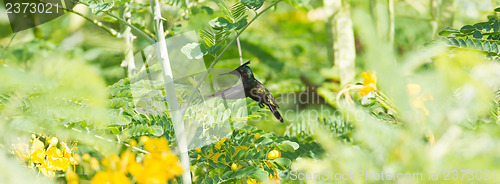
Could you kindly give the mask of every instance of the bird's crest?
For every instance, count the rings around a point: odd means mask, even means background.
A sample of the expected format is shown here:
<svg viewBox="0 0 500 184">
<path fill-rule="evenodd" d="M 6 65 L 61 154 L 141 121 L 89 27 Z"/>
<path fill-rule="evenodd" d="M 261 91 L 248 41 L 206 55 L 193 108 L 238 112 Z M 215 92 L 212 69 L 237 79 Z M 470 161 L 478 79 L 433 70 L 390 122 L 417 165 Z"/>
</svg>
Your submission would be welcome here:
<svg viewBox="0 0 500 184">
<path fill-rule="evenodd" d="M 236 70 L 244 67 L 249 67 L 246 65 L 250 64 L 251 60 L 248 61 L 238 67 Z"/>
</svg>

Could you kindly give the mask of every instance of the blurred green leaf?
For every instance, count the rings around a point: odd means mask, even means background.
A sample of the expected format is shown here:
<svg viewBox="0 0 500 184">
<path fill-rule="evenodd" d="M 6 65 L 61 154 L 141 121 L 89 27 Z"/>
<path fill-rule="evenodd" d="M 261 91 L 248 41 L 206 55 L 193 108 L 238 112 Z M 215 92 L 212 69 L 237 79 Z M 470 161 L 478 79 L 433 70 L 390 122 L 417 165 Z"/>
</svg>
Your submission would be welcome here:
<svg viewBox="0 0 500 184">
<path fill-rule="evenodd" d="M 467 26 L 463 26 L 460 30 L 461 33 L 468 34 L 472 33 L 476 28 L 475 27 L 470 25 L 465 25 Z"/>
</svg>

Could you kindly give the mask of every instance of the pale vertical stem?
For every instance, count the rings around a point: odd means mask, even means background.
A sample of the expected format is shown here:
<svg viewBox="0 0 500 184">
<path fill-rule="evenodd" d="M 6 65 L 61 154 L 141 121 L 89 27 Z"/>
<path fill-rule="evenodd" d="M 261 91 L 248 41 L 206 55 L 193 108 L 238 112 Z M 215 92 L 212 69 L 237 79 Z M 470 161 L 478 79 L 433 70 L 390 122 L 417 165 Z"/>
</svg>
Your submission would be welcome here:
<svg viewBox="0 0 500 184">
<path fill-rule="evenodd" d="M 354 79 L 355 73 L 355 59 L 356 55 L 355 48 L 355 41 L 350 10 L 350 0 L 324 0 L 324 5 L 328 16 L 333 16 L 331 32 L 333 36 L 333 48 L 334 66 L 340 73 L 340 77 L 341 85 L 347 84 Z"/>
<path fill-rule="evenodd" d="M 439 14 L 438 29 L 442 29 L 446 27 L 452 27 L 453 25 L 454 16 L 455 6 L 455 0 L 442 0 L 439 6 Z"/>
<path fill-rule="evenodd" d="M 184 114 L 181 112 L 175 89 L 172 71 L 169 58 L 162 21 L 160 5 L 158 0 L 150 0 L 150 2 L 154 16 L 156 37 L 157 37 L 156 50 L 156 56 L 160 61 L 163 73 L 164 83 L 165 81 L 166 98 L 165 96 L 171 115 L 171 117 L 174 127 L 175 134 L 179 151 L 180 159 L 184 172 L 182 176 L 182 180 L 184 184 L 191 184 L 190 166 L 190 162 L 187 147 L 187 141 L 185 133 L 184 124 Z"/>
<path fill-rule="evenodd" d="M 240 65 L 243 65 L 242 52 L 240 43 L 239 36 L 237 36 L 236 39 L 237 44 L 239 53 L 240 61 Z"/>
<path fill-rule="evenodd" d="M 123 26 L 125 27 L 125 31 L 123 33 L 123 37 L 125 40 L 125 59 L 123 65 L 127 66 L 128 75 L 131 76 L 137 72 L 137 70 L 134 59 L 133 48 L 133 41 L 135 38 L 131 31 L 131 27 L 127 26 Z M 131 23 L 130 16 L 129 17 L 130 13 L 129 3 L 125 3 L 123 10 L 123 19 L 127 21 L 129 23 Z"/>
<path fill-rule="evenodd" d="M 394 49 L 394 45 L 395 27 L 395 23 L 394 6 L 394 0 L 388 0 L 388 6 L 389 24 L 389 43 L 392 49 L 393 47 Z"/>
<path fill-rule="evenodd" d="M 429 8 L 430 12 L 432 18 L 430 22 L 432 30 L 433 38 L 435 38 L 437 34 L 438 28 L 438 23 L 439 17 L 438 19 L 439 13 L 439 4 L 438 0 L 430 0 L 429 4 Z"/>
</svg>

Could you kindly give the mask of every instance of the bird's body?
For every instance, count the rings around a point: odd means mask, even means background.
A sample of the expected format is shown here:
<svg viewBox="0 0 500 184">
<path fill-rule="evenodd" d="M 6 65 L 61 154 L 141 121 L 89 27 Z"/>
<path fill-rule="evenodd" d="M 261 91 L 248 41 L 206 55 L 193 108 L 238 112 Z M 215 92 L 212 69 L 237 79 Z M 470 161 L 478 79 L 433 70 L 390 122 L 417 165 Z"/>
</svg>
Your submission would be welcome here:
<svg viewBox="0 0 500 184">
<path fill-rule="evenodd" d="M 256 79 L 255 78 L 251 69 L 248 65 L 251 62 L 249 61 L 230 72 L 224 74 L 231 74 L 239 76 L 240 80 L 242 81 L 243 89 L 245 97 L 249 97 L 253 100 L 259 103 L 259 105 L 261 108 L 265 105 L 268 106 L 271 111 L 274 115 L 280 122 L 284 121 L 277 109 L 279 106 L 272 95 L 265 86 Z M 209 96 L 222 96 L 227 99 L 233 99 L 238 95 L 242 96 L 240 87 L 236 86 L 211 95 Z"/>
</svg>

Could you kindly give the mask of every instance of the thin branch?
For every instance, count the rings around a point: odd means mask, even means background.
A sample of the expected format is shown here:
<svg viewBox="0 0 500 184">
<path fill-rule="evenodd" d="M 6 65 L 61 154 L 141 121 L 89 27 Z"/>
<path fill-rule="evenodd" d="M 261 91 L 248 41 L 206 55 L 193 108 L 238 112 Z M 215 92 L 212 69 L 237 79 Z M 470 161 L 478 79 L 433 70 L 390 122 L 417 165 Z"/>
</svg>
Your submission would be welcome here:
<svg viewBox="0 0 500 184">
<path fill-rule="evenodd" d="M 104 12 L 107 14 L 113 17 L 122 22 L 133 29 L 134 30 L 138 32 L 140 36 L 146 39 L 151 43 L 155 43 L 155 40 L 145 33 L 145 32 L 134 26 L 130 23 L 119 17 L 109 12 Z"/>
<path fill-rule="evenodd" d="M 2 53 L 0 57 L 1 58 L 3 59 L 4 57 L 4 55 L 7 49 L 10 45 L 17 34 L 19 32 L 15 32 L 13 36 L 11 38 L 8 43 L 3 49 Z"/>
<path fill-rule="evenodd" d="M 240 61 L 240 65 L 243 65 L 242 51 L 241 48 L 239 37 L 236 37 L 237 44 L 238 48 Z"/>
<path fill-rule="evenodd" d="M 147 154 L 149 152 L 140 148 L 135 146 L 131 146 L 130 144 L 124 142 L 112 140 L 98 135 L 92 134 L 87 130 L 87 134 L 91 135 L 97 138 L 103 140 L 114 143 L 122 144 L 130 148 L 139 152 Z M 72 128 L 72 130 L 80 133 L 84 133 L 83 131 L 76 128 Z"/>
<path fill-rule="evenodd" d="M 394 6 L 394 0 L 388 0 L 388 5 L 389 23 L 389 42 L 391 46 L 392 50 L 394 47 L 394 43 L 395 27 L 395 23 Z"/>
<path fill-rule="evenodd" d="M 139 36 L 147 40 L 151 43 L 155 43 L 155 40 L 150 37 L 150 36 L 140 29 L 136 27 L 130 23 L 108 11 L 103 11 L 103 12 L 130 27 L 135 31 L 136 31 L 140 34 L 137 36 Z M 81 1 L 79 3 L 84 5 L 88 7 L 89 7 L 89 5 Z M 66 9 L 66 10 L 75 12 L 72 10 L 71 10 Z"/>
<path fill-rule="evenodd" d="M 114 36 L 117 36 L 117 32 L 113 30 L 102 25 L 102 23 L 97 21 L 98 20 L 93 20 L 78 12 L 68 9 L 63 8 L 67 11 L 77 15 L 83 18 L 92 23 L 101 28 L 105 31 L 109 33 Z"/>
</svg>

